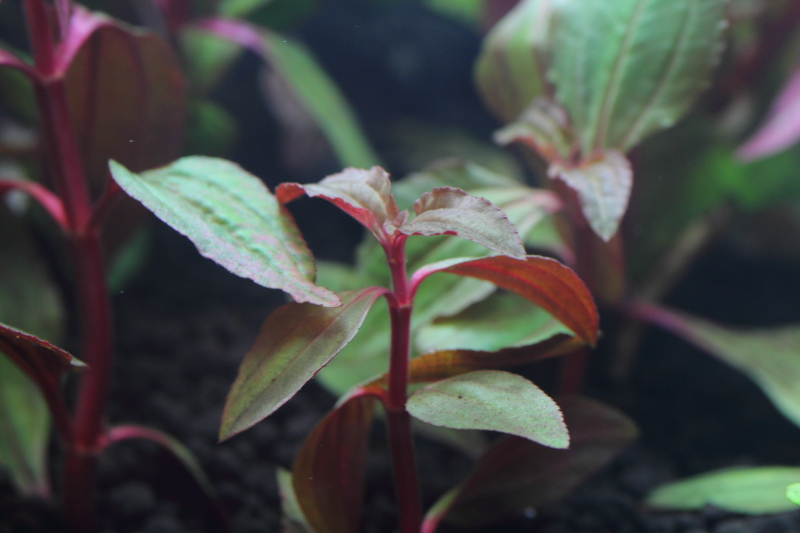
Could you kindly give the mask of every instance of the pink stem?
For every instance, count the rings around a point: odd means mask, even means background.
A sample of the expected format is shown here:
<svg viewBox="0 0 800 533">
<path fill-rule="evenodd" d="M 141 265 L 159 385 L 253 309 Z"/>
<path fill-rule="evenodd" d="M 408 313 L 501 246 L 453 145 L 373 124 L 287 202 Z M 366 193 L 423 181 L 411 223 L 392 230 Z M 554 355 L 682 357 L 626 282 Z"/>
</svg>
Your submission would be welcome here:
<svg viewBox="0 0 800 533">
<path fill-rule="evenodd" d="M 391 239 L 385 249 L 393 280 L 394 300 L 389 299 L 389 308 L 391 323 L 391 344 L 388 400 L 385 406 L 400 518 L 400 532 L 405 533 L 419 533 L 422 519 L 421 506 L 414 453 L 410 416 L 406 408 L 412 303 L 406 274 L 405 255 L 405 235 Z"/>
<path fill-rule="evenodd" d="M 28 194 L 36 200 L 58 224 L 64 231 L 68 230 L 66 214 L 64 206 L 59 197 L 38 183 L 18 180 L 6 180 L 0 179 L 0 197 L 8 192 L 14 190 L 22 191 Z"/>
</svg>

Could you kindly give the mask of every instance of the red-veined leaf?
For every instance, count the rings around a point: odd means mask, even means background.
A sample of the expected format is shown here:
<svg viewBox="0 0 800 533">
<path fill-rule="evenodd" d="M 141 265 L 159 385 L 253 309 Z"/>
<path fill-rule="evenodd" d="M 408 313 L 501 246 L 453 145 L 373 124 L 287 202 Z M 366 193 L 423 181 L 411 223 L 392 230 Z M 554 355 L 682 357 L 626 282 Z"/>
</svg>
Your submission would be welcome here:
<svg viewBox="0 0 800 533">
<path fill-rule="evenodd" d="M 608 150 L 591 157 L 576 166 L 570 166 L 557 163 L 548 168 L 548 175 L 553 179 L 560 179 L 577 192 L 583 213 L 595 233 L 607 242 L 615 235 L 627 207 L 633 183 L 633 173 L 630 163 L 622 153 L 612 150 Z"/>
<path fill-rule="evenodd" d="M 384 233 L 392 234 L 395 228 L 385 228 L 389 223 L 398 226 L 405 220 L 401 217 L 398 221 L 399 212 L 391 192 L 391 184 L 388 174 L 379 167 L 373 167 L 369 170 L 350 168 L 325 178 L 317 184 L 281 183 L 276 190 L 276 195 L 280 203 L 285 204 L 305 194 L 311 197 L 320 197 L 329 201 L 350 215 L 381 240 Z"/>
<path fill-rule="evenodd" d="M 584 343 L 567 334 L 557 334 L 548 339 L 533 345 L 509 348 L 492 352 L 461 349 L 435 351 L 409 360 L 409 383 L 416 383 L 436 381 L 478 370 L 510 368 L 543 359 L 569 353 L 583 345 Z M 369 384 L 383 386 L 388 385 L 388 376 L 385 375 Z"/>
<path fill-rule="evenodd" d="M 775 101 L 765 121 L 759 128 L 743 145 L 736 154 L 742 159 L 748 161 L 765 157 L 789 147 L 800 140 L 800 67 L 793 74 Z"/>
<path fill-rule="evenodd" d="M 67 370 L 80 370 L 85 368 L 85 364 L 67 352 L 42 339 L 6 325 L 0 323 L 0 351 L 8 357 L 47 394 L 58 390 L 61 377 Z"/>
<path fill-rule="evenodd" d="M 372 420 L 375 398 L 369 395 L 359 395 L 348 399 L 327 415 L 309 435 L 294 462 L 292 476 L 295 494 L 305 517 L 316 533 L 354 533 L 358 532 L 364 489 L 365 467 L 370 427 Z"/>
<path fill-rule="evenodd" d="M 438 272 L 449 273 L 486 280 L 522 296 L 543 308 L 568 327 L 582 340 L 591 345 L 596 344 L 598 328 L 598 318 L 596 309 L 589 291 L 573 271 L 556 261 L 545 257 L 531 256 L 521 260 L 505 256 L 494 256 L 478 259 L 467 259 L 463 258 L 442 261 L 420 268 L 412 277 L 410 283 L 412 288 L 416 288 L 421 281 L 429 275 Z"/>
<path fill-rule="evenodd" d="M 486 199 L 468 194 L 460 189 L 449 187 L 437 187 L 421 196 L 414 204 L 415 218 L 399 227 L 399 231 L 407 235 L 456 235 L 482 245 L 494 251 L 520 259 L 525 258 L 525 251 L 518 233 L 503 211 Z"/>
<path fill-rule="evenodd" d="M 266 287 L 284 290 L 297 301 L 329 306 L 340 305 L 339 299 L 334 293 L 314 284 L 314 267 L 313 258 L 293 220 L 261 181 L 238 166 L 225 160 L 197 156 L 182 158 L 165 167 L 136 175 L 112 160 L 110 167 L 115 180 L 131 196 L 142 203 L 173 228 L 189 238 L 203 255 L 215 261 L 233 273 L 252 280 Z"/>
<path fill-rule="evenodd" d="M 224 440 L 248 428 L 268 416 L 289 399 L 345 346 L 355 335 L 375 300 L 386 292 L 385 288 L 369 287 L 358 291 L 352 291 L 341 294 L 342 306 L 335 308 L 325 308 L 310 304 L 289 303 L 277 309 L 266 319 L 254 344 L 243 360 L 237 377 L 228 396 L 223 412 L 220 438 Z"/>
<path fill-rule="evenodd" d="M 636 425 L 619 411 L 594 400 L 580 397 L 567 397 L 559 400 L 570 435 L 570 448 L 566 450 L 549 448 L 522 438 L 511 436 L 500 441 L 482 458 L 473 472 L 465 482 L 445 495 L 428 513 L 422 529 L 423 533 L 433 533 L 440 520 L 467 528 L 481 527 L 521 514 L 527 509 L 549 504 L 569 494 L 590 476 L 605 466 L 617 455 L 635 440 L 637 433 Z"/>
<path fill-rule="evenodd" d="M 553 400 L 532 382 L 516 374 L 495 370 L 480 370 L 459 375 L 432 383 L 414 392 L 408 399 L 406 408 L 412 416 L 429 424 L 457 429 L 475 429 L 497 431 L 523 437 L 553 448 L 567 448 L 569 444 L 569 435 L 559 408 Z"/>
</svg>

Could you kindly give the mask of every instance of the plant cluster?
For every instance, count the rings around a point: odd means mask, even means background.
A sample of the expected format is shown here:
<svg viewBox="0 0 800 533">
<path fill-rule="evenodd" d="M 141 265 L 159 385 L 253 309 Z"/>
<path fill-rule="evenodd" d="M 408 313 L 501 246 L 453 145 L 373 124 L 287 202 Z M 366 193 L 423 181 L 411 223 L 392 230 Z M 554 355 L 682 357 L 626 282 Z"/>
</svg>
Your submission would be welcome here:
<svg viewBox="0 0 800 533">
<path fill-rule="evenodd" d="M 24 0 L 33 58 L 0 51 L 0 65 L 26 77 L 32 86 L 49 163 L 48 182 L 0 179 L 0 192 L 22 191 L 34 198 L 60 229 L 69 250 L 79 306 L 85 364 L 41 337 L 0 323 L 0 349 L 14 366 L 2 361 L 0 409 L 0 458 L 23 491 L 47 492 L 43 460 L 48 431 L 41 414 L 48 410 L 65 451 L 61 489 L 68 523 L 81 532 L 94 527 L 91 486 L 96 456 L 111 443 L 130 438 L 153 439 L 172 450 L 206 487 L 209 483 L 187 450 L 168 436 L 136 425 L 107 428 L 103 419 L 111 358 L 111 327 L 100 229 L 124 203 L 113 204 L 123 190 L 233 273 L 287 293 L 293 301 L 272 311 L 243 361 L 224 408 L 219 438 L 227 439 L 268 417 L 314 377 L 342 399 L 308 436 L 290 471 L 279 471 L 286 526 L 291 531 L 343 533 L 359 530 L 368 435 L 379 406 L 388 430 L 401 532 L 434 532 L 441 522 L 478 528 L 559 499 L 604 466 L 637 437 L 634 423 L 616 409 L 580 395 L 587 356 L 598 341 L 597 301 L 602 312 L 617 315 L 621 328 L 607 335 L 614 346 L 613 375 L 624 379 L 645 323 L 653 323 L 706 350 L 752 377 L 785 416 L 800 425 L 798 327 L 741 332 L 659 304 L 690 262 L 724 228 L 734 210 L 763 210 L 797 194 L 798 151 L 790 148 L 799 138 L 797 73 L 782 90 L 762 126 L 738 148 L 749 124 L 730 126 L 744 92 L 757 89 L 767 60 L 788 48 L 800 15 L 795 3 L 765 2 L 759 13 L 747 0 L 521 0 L 488 33 L 475 67 L 476 87 L 502 125 L 493 140 L 516 151 L 544 189 L 470 162 L 445 160 L 393 183 L 372 154 L 337 91 L 302 49 L 240 18 L 257 10 L 257 3 L 222 1 L 207 18 L 192 19 L 183 0 L 161 0 L 161 19 L 172 42 L 64 1 Z M 314 184 L 283 183 L 272 193 L 260 180 L 229 161 L 205 156 L 178 158 L 185 94 L 191 95 L 196 121 L 227 121 L 206 97 L 236 52 L 245 48 L 257 53 L 323 131 L 347 168 Z M 783 491 L 800 477 L 797 467 L 733 469 L 658 488 L 647 501 L 655 507 L 696 508 L 711 503 L 736 512 L 773 512 L 792 508 Z M 424 513 L 421 507 L 412 435 L 419 430 L 454 442 L 453 431 L 505 432 L 481 456 L 472 474 Z M 315 261 L 285 205 L 303 196 L 327 200 L 359 222 L 368 232 L 353 267 Z M 555 401 L 531 381 L 510 370 L 539 360 L 566 355 Z M 83 368 L 77 400 L 71 413 L 62 394 L 63 375 Z M 108 73 L 131 76 L 136 105 L 116 106 L 116 97 L 132 97 L 127 83 L 108 84 Z M 181 41 L 192 82 L 187 89 L 173 52 Z M 688 113 L 711 83 L 701 110 L 667 131 Z"/>
</svg>

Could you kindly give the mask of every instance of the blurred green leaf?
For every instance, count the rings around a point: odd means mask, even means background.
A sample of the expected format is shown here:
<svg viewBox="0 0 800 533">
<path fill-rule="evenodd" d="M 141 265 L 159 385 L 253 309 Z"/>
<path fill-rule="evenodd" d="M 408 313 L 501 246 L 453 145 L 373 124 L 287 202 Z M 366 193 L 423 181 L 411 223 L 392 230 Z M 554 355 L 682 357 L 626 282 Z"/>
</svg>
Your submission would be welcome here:
<svg viewBox="0 0 800 533">
<path fill-rule="evenodd" d="M 719 60 L 723 46 L 722 31 L 725 27 L 725 0 L 585 0 L 564 2 L 558 10 L 552 41 L 552 69 L 549 74 L 557 89 L 557 99 L 568 111 L 585 156 L 604 149 L 617 149 L 625 153 L 651 132 L 671 126 L 686 112 L 700 92 L 707 86 L 712 71 Z"/>
<path fill-rule="evenodd" d="M 220 14 L 227 17 L 245 17 L 253 12 L 276 1 L 274 0 L 222 0 L 217 4 L 217 9 Z"/>
<path fill-rule="evenodd" d="M 239 133 L 237 121 L 223 107 L 210 100 L 196 100 L 189 106 L 189 115 L 185 153 L 200 154 L 215 157 L 222 157 L 229 154 Z"/>
<path fill-rule="evenodd" d="M 786 487 L 785 495 L 790 501 L 796 505 L 800 505 L 800 483 L 794 483 Z"/>
<path fill-rule="evenodd" d="M 470 24 L 476 26 L 478 25 L 483 14 L 485 0 L 425 0 L 427 7 L 432 10 Z"/>
<path fill-rule="evenodd" d="M 284 533 L 314 533 L 310 527 L 300 507 L 294 490 L 292 478 L 292 473 L 278 466 L 276 470 L 277 483 L 281 502 L 281 509 L 283 514 L 282 521 L 284 529 Z"/>
<path fill-rule="evenodd" d="M 239 44 L 193 26 L 187 25 L 181 29 L 179 37 L 187 65 L 186 70 L 192 89 L 203 95 L 212 90 L 219 82 L 233 62 L 241 53 L 242 49 Z"/>
<path fill-rule="evenodd" d="M 497 431 L 523 437 L 546 446 L 556 448 L 568 448 L 569 435 L 560 410 L 554 401 L 533 383 L 522 377 L 509 372 L 493 370 L 481 370 L 460 375 L 432 383 L 414 392 L 408 399 L 407 410 L 412 416 L 430 424 L 458 429 L 476 429 Z"/>
<path fill-rule="evenodd" d="M 734 513 L 757 514 L 776 513 L 796 510 L 796 505 L 786 498 L 786 487 L 800 479 L 800 468 L 792 467 L 755 467 L 753 468 L 732 468 L 699 475 L 659 487 L 648 496 L 647 503 L 654 507 L 674 509 L 700 509 L 707 505 L 713 505 Z"/>
</svg>

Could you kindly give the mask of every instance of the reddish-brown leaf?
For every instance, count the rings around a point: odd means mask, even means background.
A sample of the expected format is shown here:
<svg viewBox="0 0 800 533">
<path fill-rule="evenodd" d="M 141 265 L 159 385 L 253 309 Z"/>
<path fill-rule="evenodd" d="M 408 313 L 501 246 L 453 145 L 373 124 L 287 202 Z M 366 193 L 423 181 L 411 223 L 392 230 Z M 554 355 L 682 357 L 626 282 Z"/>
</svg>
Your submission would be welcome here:
<svg viewBox="0 0 800 533">
<path fill-rule="evenodd" d="M 523 438 L 513 436 L 502 439 L 483 457 L 472 474 L 465 482 L 442 498 L 429 512 L 422 531 L 432 533 L 442 519 L 462 527 L 477 528 L 519 515 L 526 510 L 551 503 L 567 495 L 594 473 L 606 465 L 637 437 L 637 429 L 633 422 L 617 410 L 591 399 L 579 397 L 567 397 L 558 400 L 570 433 L 570 448 L 565 450 L 549 448 Z"/>
<path fill-rule="evenodd" d="M 329 201 L 350 215 L 379 238 L 387 233 L 391 234 L 400 225 L 405 221 L 404 215 L 399 212 L 391 192 L 391 183 L 388 175 L 381 167 L 373 167 L 369 170 L 348 168 L 340 173 L 329 176 L 316 184 L 282 183 L 276 190 L 276 196 L 281 203 L 285 204 L 305 194 L 311 197 L 320 197 Z"/>
<path fill-rule="evenodd" d="M 304 515 L 316 533 L 354 533 L 358 531 L 364 490 L 365 464 L 369 432 L 376 399 L 369 395 L 359 395 L 348 399 L 325 417 L 307 438 L 294 463 L 292 476 L 295 493 Z"/>
<path fill-rule="evenodd" d="M 80 370 L 85 368 L 85 364 L 67 352 L 37 337 L 0 323 L 0 350 L 40 387 L 46 394 L 58 389 L 61 376 L 68 370 Z"/>
<path fill-rule="evenodd" d="M 451 259 L 428 265 L 418 270 L 411 278 L 411 286 L 415 289 L 422 280 L 429 275 L 438 272 L 444 272 L 486 280 L 522 296 L 543 308 L 572 330 L 578 338 L 593 346 L 596 342 L 598 331 L 598 316 L 594 302 L 587 288 L 572 270 L 552 259 L 536 256 L 528 256 L 524 261 L 505 256 L 494 256 L 478 259 Z"/>
<path fill-rule="evenodd" d="M 525 251 L 518 232 L 502 210 L 484 198 L 468 194 L 461 189 L 450 187 L 437 187 L 421 196 L 414 204 L 414 210 L 417 216 L 412 220 L 402 225 L 399 229 L 404 234 L 429 236 L 446 234 L 459 236 L 482 245 L 494 251 L 520 259 L 525 257 Z"/>
</svg>

